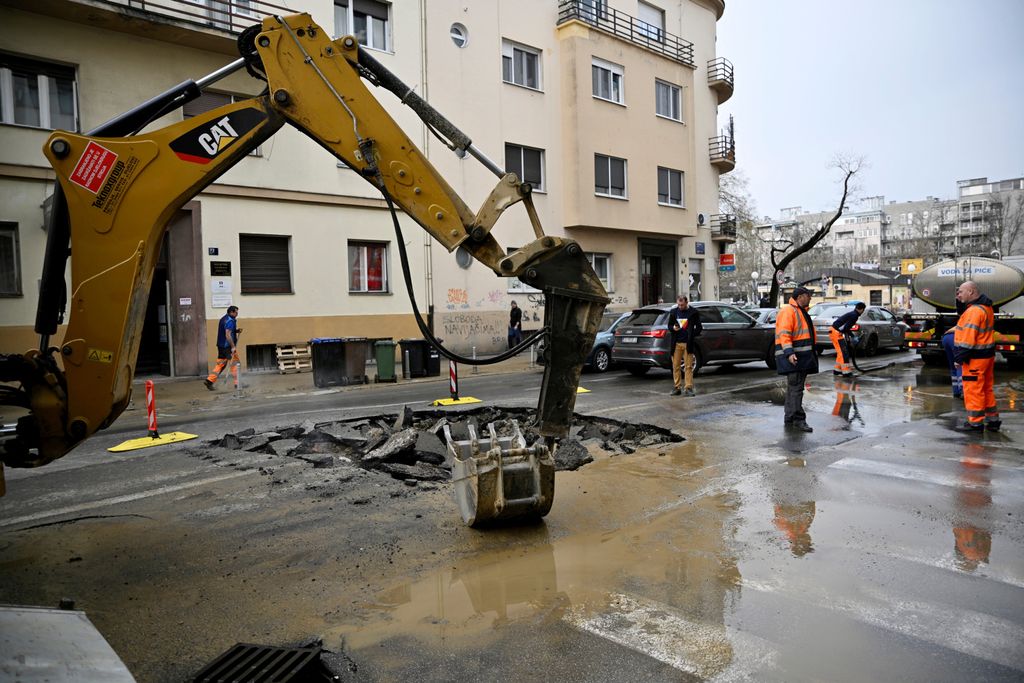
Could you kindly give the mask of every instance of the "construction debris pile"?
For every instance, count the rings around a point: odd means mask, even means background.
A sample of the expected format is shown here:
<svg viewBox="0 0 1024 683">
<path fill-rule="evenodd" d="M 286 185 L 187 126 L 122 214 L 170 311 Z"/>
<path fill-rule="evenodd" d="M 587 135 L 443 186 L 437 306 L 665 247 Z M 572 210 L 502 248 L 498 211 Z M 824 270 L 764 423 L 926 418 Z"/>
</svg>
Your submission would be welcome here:
<svg viewBox="0 0 1024 683">
<path fill-rule="evenodd" d="M 231 450 L 270 454 L 303 460 L 318 468 L 352 465 L 389 474 L 394 478 L 410 483 L 449 480 L 451 464 L 444 433 L 445 425 L 454 439 L 468 439 L 471 427 L 478 434 L 486 434 L 486 425 L 493 422 L 500 437 L 511 433 L 513 420 L 520 425 L 528 442 L 532 443 L 540 437 L 526 425 L 532 424 L 535 411 L 527 409 L 501 409 L 490 407 L 453 413 L 436 410 L 416 411 L 407 407 L 400 413 L 318 423 L 309 422 L 259 432 L 251 428 L 210 441 L 209 445 Z M 633 425 L 610 419 L 594 418 L 577 415 L 569 438 L 563 439 L 555 452 L 556 470 L 574 470 L 594 460 L 589 448 L 595 448 L 614 456 L 634 453 L 638 448 L 651 448 L 682 441 L 682 437 L 668 430 L 651 425 Z"/>
</svg>

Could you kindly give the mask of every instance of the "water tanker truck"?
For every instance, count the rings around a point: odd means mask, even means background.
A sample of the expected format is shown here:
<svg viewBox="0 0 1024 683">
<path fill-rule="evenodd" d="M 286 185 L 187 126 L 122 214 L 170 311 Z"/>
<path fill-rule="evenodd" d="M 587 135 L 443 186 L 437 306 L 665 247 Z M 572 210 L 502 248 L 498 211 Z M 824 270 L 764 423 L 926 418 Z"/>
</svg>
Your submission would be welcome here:
<svg viewBox="0 0 1024 683">
<path fill-rule="evenodd" d="M 996 349 L 1013 368 L 1024 368 L 1024 277 L 1024 256 L 1008 257 L 1002 260 L 971 256 L 942 261 L 924 269 L 913 280 L 912 320 L 914 329 L 906 333 L 907 346 L 916 349 L 927 364 L 941 365 L 946 363 L 941 341 L 943 334 L 956 325 L 959 317 L 956 307 L 955 293 L 960 284 L 967 280 L 976 282 L 981 292 L 993 300 L 995 314 L 995 335 Z"/>
</svg>

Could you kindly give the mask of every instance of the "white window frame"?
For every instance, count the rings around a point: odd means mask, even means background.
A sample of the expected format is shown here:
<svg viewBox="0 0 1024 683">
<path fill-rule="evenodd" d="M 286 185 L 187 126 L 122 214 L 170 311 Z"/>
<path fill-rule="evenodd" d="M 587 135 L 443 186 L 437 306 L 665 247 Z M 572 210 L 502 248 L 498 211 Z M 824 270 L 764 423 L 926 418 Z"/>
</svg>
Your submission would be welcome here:
<svg viewBox="0 0 1024 683">
<path fill-rule="evenodd" d="M 656 78 L 655 86 L 656 116 L 667 119 L 679 122 L 683 122 L 682 111 L 682 87 Z M 667 90 L 667 96 L 665 99 L 670 101 L 669 108 L 675 110 L 667 112 L 661 111 L 662 99 L 661 94 L 663 90 Z"/>
<path fill-rule="evenodd" d="M 658 176 L 658 204 L 662 206 L 668 206 L 678 208 L 685 208 L 685 174 L 683 171 L 659 166 L 657 170 Z M 679 193 L 678 201 L 673 201 L 672 190 L 672 180 L 673 176 L 678 176 L 679 186 Z M 668 193 L 668 201 L 662 201 L 661 196 L 661 187 L 663 174 L 665 176 Z"/>
<path fill-rule="evenodd" d="M 79 131 L 79 110 L 77 86 L 77 74 L 69 67 L 54 64 L 53 66 L 62 70 L 69 70 L 74 74 L 69 78 L 63 78 L 45 73 L 48 62 L 27 58 L 19 60 L 23 63 L 23 69 L 35 75 L 37 80 L 38 108 L 38 124 L 15 122 L 14 89 L 13 71 L 8 66 L 0 66 L 0 123 L 10 125 L 51 130 L 55 129 L 52 119 L 50 95 L 50 81 L 69 80 L 72 87 L 73 109 L 73 123 L 72 132 Z"/>
<path fill-rule="evenodd" d="M 10 259 L 0 261 L 0 268 L 6 276 L 11 278 L 11 289 L 7 290 L 0 289 L 0 298 L 19 297 L 23 296 L 21 277 L 21 265 L 19 241 L 19 226 L 17 222 L 0 221 L 0 241 L 6 245 L 0 252 L 0 256 L 10 254 Z"/>
<path fill-rule="evenodd" d="M 637 27 L 636 33 L 641 38 L 658 42 L 663 42 L 665 37 L 665 15 L 664 10 L 647 3 L 640 1 L 638 2 Z"/>
<path fill-rule="evenodd" d="M 614 293 L 613 280 L 613 255 L 609 253 L 586 252 L 586 256 L 605 288 L 606 292 L 610 293 Z M 598 271 L 598 262 L 603 262 L 606 274 L 606 277 L 601 277 Z"/>
<path fill-rule="evenodd" d="M 595 195 L 605 197 L 620 199 L 628 199 L 628 163 L 626 159 L 619 158 L 599 153 L 595 153 Z M 611 185 L 612 162 L 622 162 L 623 185 L 622 194 L 615 194 Z M 603 160 L 607 162 L 608 191 L 604 192 L 598 189 L 598 184 L 596 175 L 598 163 Z"/>
<path fill-rule="evenodd" d="M 392 3 L 378 0 L 334 0 L 334 13 L 336 37 L 350 34 L 355 35 L 355 21 L 357 13 L 367 22 L 367 29 L 362 40 L 359 40 L 360 45 L 373 50 L 389 52 L 393 51 L 392 46 L 392 21 L 394 16 Z M 378 6 L 386 12 L 388 19 L 382 19 L 364 12 L 357 12 L 355 7 L 357 3 L 361 4 L 365 3 Z M 382 25 L 382 38 L 378 41 L 374 28 L 379 24 Z"/>
<path fill-rule="evenodd" d="M 506 39 L 502 39 L 502 78 L 503 82 L 533 90 L 543 91 L 543 62 L 541 50 Z M 528 55 L 535 58 L 536 72 L 533 76 L 537 85 L 529 85 L 528 63 L 524 57 L 520 59 L 519 55 Z"/>
<path fill-rule="evenodd" d="M 531 147 L 514 143 L 505 143 L 505 158 L 506 172 L 518 171 L 517 175 L 522 182 L 530 182 L 533 191 L 544 193 L 546 189 L 545 152 L 543 149 Z M 540 177 L 538 182 L 524 177 L 525 162 L 524 153 L 526 150 L 539 153 Z M 510 148 L 512 148 L 517 152 L 519 157 L 518 164 L 518 169 L 509 163 L 509 156 Z"/>
<path fill-rule="evenodd" d="M 390 243 L 371 240 L 349 240 L 347 244 L 349 252 L 349 258 L 347 266 L 347 280 L 349 293 L 362 294 L 391 294 L 391 282 L 389 265 L 390 255 Z M 384 247 L 384 254 L 382 260 L 382 289 L 368 290 L 368 247 Z M 353 248 L 358 249 L 357 253 L 360 263 L 361 281 L 358 288 L 352 289 L 352 267 L 351 252 Z"/>
<path fill-rule="evenodd" d="M 592 57 L 592 93 L 594 98 L 599 99 L 625 106 L 624 79 L 624 70 L 622 66 L 598 58 Z M 607 94 L 598 91 L 603 89 Z"/>
</svg>

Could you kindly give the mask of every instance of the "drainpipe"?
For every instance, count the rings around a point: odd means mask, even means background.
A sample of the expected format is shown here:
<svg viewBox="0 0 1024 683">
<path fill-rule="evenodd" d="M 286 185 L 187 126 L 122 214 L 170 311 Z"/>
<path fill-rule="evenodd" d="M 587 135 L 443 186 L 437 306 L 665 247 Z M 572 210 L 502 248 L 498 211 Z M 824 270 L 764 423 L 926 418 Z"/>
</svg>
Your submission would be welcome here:
<svg viewBox="0 0 1024 683">
<path fill-rule="evenodd" d="M 429 233 L 424 231 L 423 254 L 425 298 L 427 306 L 427 324 L 432 334 L 435 332 L 434 315 L 434 300 L 432 262 L 432 239 Z M 428 34 L 427 17 L 427 0 L 420 0 L 419 7 L 421 20 L 420 25 L 421 57 L 421 95 L 425 101 L 429 101 L 428 76 L 428 52 L 426 43 Z M 430 135 L 425 124 L 421 124 L 421 143 L 424 154 L 429 161 L 430 155 Z"/>
</svg>

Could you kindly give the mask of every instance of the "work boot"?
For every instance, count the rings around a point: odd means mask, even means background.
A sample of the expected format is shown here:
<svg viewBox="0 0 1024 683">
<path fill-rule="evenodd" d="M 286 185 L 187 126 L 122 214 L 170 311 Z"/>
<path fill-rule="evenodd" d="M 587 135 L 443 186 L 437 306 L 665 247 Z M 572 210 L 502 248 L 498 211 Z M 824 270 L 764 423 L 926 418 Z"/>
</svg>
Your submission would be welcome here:
<svg viewBox="0 0 1024 683">
<path fill-rule="evenodd" d="M 969 421 L 964 422 L 959 424 L 954 428 L 956 431 L 968 433 L 982 433 L 984 430 L 984 424 L 981 422 L 974 423 Z"/>
<path fill-rule="evenodd" d="M 214 384 L 208 379 L 204 379 L 203 382 L 207 389 L 211 391 L 214 391 Z"/>
<path fill-rule="evenodd" d="M 690 397 L 695 396 L 695 392 L 693 388 L 686 388 L 683 393 L 684 396 L 686 396 Z"/>
<path fill-rule="evenodd" d="M 794 422 L 791 426 L 795 429 L 799 431 L 806 432 L 813 432 L 813 428 L 804 421 L 800 421 L 798 422 Z"/>
<path fill-rule="evenodd" d="M 854 373 L 852 372 L 845 372 L 841 375 L 845 378 L 852 378 L 854 375 Z"/>
<path fill-rule="evenodd" d="M 833 375 L 839 376 L 845 374 L 838 370 L 833 370 Z"/>
<path fill-rule="evenodd" d="M 1001 425 L 1001 420 L 993 420 L 985 423 L 985 428 L 990 431 L 996 432 L 1000 431 Z"/>
<path fill-rule="evenodd" d="M 677 396 L 681 395 L 681 390 L 678 388 L 673 388 L 673 389 L 670 393 L 671 396 Z"/>
</svg>

